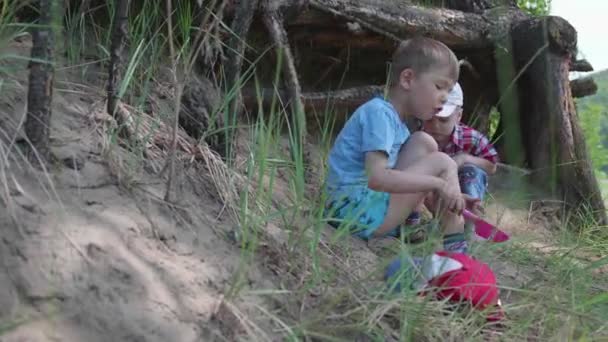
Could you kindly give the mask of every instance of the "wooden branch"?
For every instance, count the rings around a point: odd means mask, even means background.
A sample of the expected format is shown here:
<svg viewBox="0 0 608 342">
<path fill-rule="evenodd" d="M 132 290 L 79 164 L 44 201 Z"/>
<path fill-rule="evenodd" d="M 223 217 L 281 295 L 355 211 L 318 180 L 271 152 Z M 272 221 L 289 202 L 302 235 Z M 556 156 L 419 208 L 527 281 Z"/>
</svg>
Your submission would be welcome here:
<svg viewBox="0 0 608 342">
<path fill-rule="evenodd" d="M 339 90 L 328 92 L 314 92 L 301 94 L 302 103 L 306 110 L 315 111 L 322 114 L 326 108 L 345 108 L 352 109 L 364 103 L 376 94 L 383 94 L 384 86 L 372 85 Z M 276 95 L 280 98 L 287 98 L 287 91 L 283 90 L 279 90 L 278 94 L 271 89 L 265 89 L 261 91 L 261 101 L 263 106 L 270 106 Z M 246 107 L 253 108 L 258 105 L 257 95 L 253 89 L 245 89 L 243 92 L 243 98 Z"/>
<path fill-rule="evenodd" d="M 172 19 L 173 13 L 171 0 L 165 0 L 167 20 L 167 34 L 169 46 L 171 69 L 171 77 L 175 93 L 174 98 L 174 109 L 173 107 L 174 122 L 168 162 L 169 172 L 167 179 L 164 200 L 169 203 L 173 202 L 172 192 L 171 190 L 174 182 L 175 168 L 175 162 L 177 143 L 177 138 L 179 126 L 179 115 L 181 104 L 181 96 L 183 89 L 183 85 L 178 81 L 177 58 L 174 44 L 173 31 L 173 23 Z"/>
<path fill-rule="evenodd" d="M 83 18 L 86 15 L 90 8 L 90 4 L 91 0 L 82 0 L 82 2 L 80 5 L 79 12 L 79 16 Z"/>
<path fill-rule="evenodd" d="M 576 60 L 571 63 L 570 67 L 570 71 L 587 72 L 594 71 L 594 69 L 592 65 L 585 59 L 581 59 L 583 60 Z"/>
<path fill-rule="evenodd" d="M 124 65 L 126 42 L 128 35 L 128 18 L 129 0 L 118 0 L 115 5 L 114 24 L 112 31 L 112 37 L 110 51 L 109 75 L 107 91 L 108 93 L 107 110 L 109 115 L 114 116 L 119 97 L 119 85 L 122 80 L 122 76 Z M 123 123 L 119 121 L 119 126 Z"/>
<path fill-rule="evenodd" d="M 258 4 L 258 0 L 248 0 L 238 2 L 234 17 L 231 24 L 231 29 L 234 33 L 228 43 L 228 45 L 233 52 L 230 54 L 226 64 L 226 73 L 230 88 L 235 87 L 240 87 L 241 70 L 246 46 L 246 40 L 255 10 Z M 231 107 L 231 112 L 236 112 L 236 108 L 238 108 L 240 100 L 238 94 Z"/>
<path fill-rule="evenodd" d="M 592 77 L 583 77 L 585 78 L 580 78 L 570 81 L 570 86 L 573 97 L 578 98 L 594 95 L 598 89 L 597 85 Z"/>
<path fill-rule="evenodd" d="M 24 125 L 24 130 L 32 146 L 30 156 L 32 161 L 38 162 L 35 152 L 39 155 L 41 162 L 45 163 L 50 161 L 51 153 L 49 142 L 50 138 L 50 127 L 52 108 L 53 84 L 54 69 L 53 58 L 54 35 L 52 27 L 51 15 L 53 7 L 53 0 L 39 0 L 40 18 L 38 26 L 34 27 L 32 34 L 33 38 L 33 43 L 31 51 L 31 60 L 29 64 L 30 69 L 27 102 L 27 110 L 26 119 Z"/>
<path fill-rule="evenodd" d="M 118 121 L 124 122 L 124 129 L 132 143 L 137 143 L 142 147 L 144 155 L 149 158 L 156 160 L 160 160 L 167 157 L 173 143 L 173 132 L 172 128 L 157 117 L 154 117 L 136 108 L 119 101 L 116 106 L 115 114 L 114 118 L 103 112 L 102 108 L 94 108 L 92 117 L 99 122 L 109 124 L 111 127 L 118 124 Z M 188 135 L 180 128 L 177 132 L 176 146 L 177 150 L 197 159 L 201 156 L 198 153 L 200 146 L 208 147 L 205 143 L 201 143 Z M 100 125 L 102 130 L 105 125 Z"/>
<path fill-rule="evenodd" d="M 292 123 L 297 136 L 302 144 L 305 140 L 306 132 L 306 124 L 304 108 L 302 101 L 302 93 L 294 60 L 289 44 L 286 31 L 283 25 L 283 19 L 279 7 L 279 1 L 275 0 L 265 0 L 264 7 L 263 21 L 277 49 L 278 60 L 281 61 L 285 76 L 285 82 L 289 92 L 290 101 L 294 115 Z"/>
</svg>

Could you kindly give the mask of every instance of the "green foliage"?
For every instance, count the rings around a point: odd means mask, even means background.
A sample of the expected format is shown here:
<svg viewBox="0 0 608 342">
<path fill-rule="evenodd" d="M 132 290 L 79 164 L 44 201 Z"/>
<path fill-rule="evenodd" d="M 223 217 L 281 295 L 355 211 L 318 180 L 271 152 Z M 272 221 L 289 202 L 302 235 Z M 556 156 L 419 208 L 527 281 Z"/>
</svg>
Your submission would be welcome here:
<svg viewBox="0 0 608 342">
<path fill-rule="evenodd" d="M 608 169 L 608 157 L 605 152 L 608 152 L 608 70 L 592 74 L 592 76 L 598 86 L 597 94 L 576 100 L 581 125 L 587 140 L 587 144 L 592 162 L 594 163 L 596 170 L 606 172 Z"/>
<path fill-rule="evenodd" d="M 597 93 L 592 96 L 582 98 L 577 100 L 577 104 L 580 106 L 598 105 L 605 107 L 608 105 L 608 70 L 598 72 L 591 74 L 598 87 Z"/>
<path fill-rule="evenodd" d="M 548 14 L 550 10 L 551 4 L 551 0 L 518 0 L 517 5 L 523 10 L 533 15 L 537 15 L 539 16 Z"/>
<path fill-rule="evenodd" d="M 500 113 L 496 108 L 492 108 L 489 118 L 489 123 L 488 138 L 493 142 L 497 141 L 495 140 L 499 137 L 495 136 L 497 131 L 500 120 Z"/>
<path fill-rule="evenodd" d="M 601 126 L 603 120 L 605 123 L 606 117 L 605 109 L 596 104 L 586 106 L 579 113 L 579 121 L 585 135 L 587 147 L 589 151 L 590 157 L 596 170 L 601 171 L 602 167 L 608 165 L 608 148 L 603 143 L 602 131 Z"/>
<path fill-rule="evenodd" d="M 16 16 L 17 11 L 21 9 L 21 6 L 14 5 L 8 6 L 6 1 L 0 4 L 0 85 L 5 85 L 5 83 L 11 79 L 8 76 L 17 71 L 20 67 L 19 63 L 29 62 L 29 59 L 10 52 L 6 48 L 14 39 L 25 34 L 29 26 L 23 24 L 17 23 Z"/>
</svg>

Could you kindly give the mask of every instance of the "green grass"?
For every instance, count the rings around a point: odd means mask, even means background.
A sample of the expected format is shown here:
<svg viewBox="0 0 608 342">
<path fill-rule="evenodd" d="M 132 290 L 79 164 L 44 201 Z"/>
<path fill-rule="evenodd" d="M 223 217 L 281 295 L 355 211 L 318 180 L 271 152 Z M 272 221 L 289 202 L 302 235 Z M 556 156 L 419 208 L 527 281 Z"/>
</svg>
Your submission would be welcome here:
<svg viewBox="0 0 608 342">
<path fill-rule="evenodd" d="M 226 298 L 235 301 L 247 295 L 270 297 L 276 304 L 272 309 L 258 306 L 259 314 L 271 320 L 277 328 L 272 333 L 290 341 L 313 339 L 324 341 L 351 341 L 356 337 L 365 336 L 374 341 L 383 341 L 389 335 L 401 340 L 485 340 L 493 327 L 484 321 L 479 312 L 456 308 L 448 303 L 423 298 L 410 291 L 391 295 L 375 277 L 389 260 L 380 257 L 374 274 L 358 275 L 357 256 L 345 231 L 328 230 L 323 214 L 325 194 L 318 189 L 307 190 L 311 172 L 320 185 L 326 166 L 322 163 L 316 170 L 305 156 L 297 128 L 292 123 L 293 113 L 277 99 L 270 109 L 259 107 L 257 116 L 249 122 L 229 112 L 225 127 L 216 128 L 216 132 L 229 131 L 231 137 L 240 138 L 236 127 L 247 127 L 248 147 L 244 167 L 230 159 L 220 166 L 227 171 L 214 180 L 218 189 L 230 189 L 240 196 L 225 200 L 235 214 L 233 218 L 238 227 L 238 245 L 240 249 L 240 264 L 225 292 Z M 477 245 L 474 250 L 481 258 L 508 264 L 522 272 L 513 286 L 504 284 L 502 290 L 507 318 L 501 332 L 501 340 L 601 340 L 607 338 L 605 318 L 608 314 L 608 276 L 597 271 L 608 264 L 608 238 L 596 224 L 589 220 L 576 230 L 566 227 L 553 233 L 556 250 L 544 253 L 532 247 L 527 237 L 514 237 L 514 241 L 503 245 Z M 132 35 L 125 77 L 120 89 L 124 100 L 142 109 L 162 66 L 168 64 L 165 20 L 161 12 L 163 1 L 148 1 L 130 20 Z M 71 43 L 68 53 L 68 64 L 79 65 L 87 36 L 95 37 L 99 61 L 105 61 L 109 37 L 108 29 L 96 23 L 87 25 L 90 15 L 68 19 L 66 34 Z M 182 68 L 196 45 L 192 38 L 195 9 L 182 4 L 176 8 L 175 42 Z M 247 277 L 250 266 L 267 260 L 278 273 L 276 290 L 248 288 Z M 329 103 L 327 112 L 316 116 L 317 135 L 309 137 L 321 149 L 319 158 L 326 159 L 335 128 Z M 151 136 L 127 147 L 129 164 L 136 179 L 145 161 L 144 148 Z M 268 230 L 268 224 L 275 224 L 285 236 L 284 245 L 278 245 Z M 239 88 L 227 89 L 220 112 L 225 112 Z M 255 62 L 243 72 L 240 84 L 255 78 Z M 431 245 L 410 246 L 403 244 L 397 250 L 419 253 Z M 122 149 L 117 131 L 109 132 L 112 149 Z M 278 204 L 276 193 L 286 189 L 289 197 Z M 273 85 L 279 87 L 283 76 L 278 66 Z M 0 326 L 0 335 L 16 323 L 4 322 Z M 602 188 L 608 191 L 608 181 L 601 180 Z M 170 117 L 170 113 L 157 113 L 163 118 Z M 109 1 L 108 10 L 112 14 L 113 1 Z"/>
<path fill-rule="evenodd" d="M 605 206 L 608 207 L 608 178 L 602 177 L 598 179 L 600 187 L 604 200 Z"/>
<path fill-rule="evenodd" d="M 264 190 L 248 188 L 240 203 L 241 227 L 249 240 L 243 252 L 244 265 L 253 262 L 260 254 L 254 250 L 264 238 L 264 225 L 277 216 L 281 217 L 281 226 L 291 237 L 288 250 L 293 251 L 280 257 L 290 261 L 286 271 L 296 270 L 299 281 L 284 283 L 285 289 L 292 292 L 292 301 L 303 303 L 308 299 L 308 288 L 324 288 L 317 306 L 309 306 L 299 318 L 275 312 L 290 337 L 343 341 L 364 335 L 373 340 L 382 340 L 390 330 L 402 340 L 427 340 L 450 339 L 484 340 L 491 328 L 476 311 L 454 311 L 449 304 L 422 300 L 415 293 L 405 292 L 393 297 L 369 277 L 350 279 L 343 273 L 354 271 L 333 260 L 332 255 L 344 253 L 343 246 L 348 240 L 341 231 L 335 231 L 333 244 L 322 237 L 321 231 L 327 228 L 321 214 L 323 206 L 323 193 L 313 197 L 298 196 L 299 186 L 307 181 L 304 176 L 307 165 L 301 159 L 291 160 L 292 156 L 270 147 L 280 145 L 281 119 L 287 112 L 281 108 L 271 112 L 252 127 L 251 140 L 256 142 L 248 160 L 247 183 L 259 183 L 263 174 L 270 178 L 269 184 Z M 569 226 L 555 233 L 554 239 L 558 250 L 550 253 L 541 253 L 531 246 L 529 242 L 516 237 L 514 242 L 503 246 L 495 245 L 477 246 L 474 252 L 488 260 L 495 259 L 518 268 L 530 280 L 515 287 L 505 286 L 501 291 L 510 298 L 505 307 L 508 317 L 500 334 L 504 340 L 551 340 L 564 338 L 574 340 L 594 340 L 608 337 L 604 331 L 604 318 L 608 312 L 608 297 L 601 291 L 608 283 L 608 277 L 595 272 L 606 263 L 608 237 L 595 234 L 600 228 L 590 222 L 588 226 L 578 227 L 576 235 Z M 290 193 L 294 194 L 290 202 L 276 209 L 270 203 L 279 165 L 288 174 Z M 325 123 L 320 133 L 325 156 L 329 142 L 331 124 Z M 588 252 L 604 255 L 598 260 L 592 261 L 581 258 Z M 416 253 L 416 249 L 403 245 L 402 249 Z M 389 261 L 380 259 L 379 266 Z M 328 251 L 320 246 L 332 246 Z M 426 249 L 429 245 L 416 248 Z"/>
</svg>

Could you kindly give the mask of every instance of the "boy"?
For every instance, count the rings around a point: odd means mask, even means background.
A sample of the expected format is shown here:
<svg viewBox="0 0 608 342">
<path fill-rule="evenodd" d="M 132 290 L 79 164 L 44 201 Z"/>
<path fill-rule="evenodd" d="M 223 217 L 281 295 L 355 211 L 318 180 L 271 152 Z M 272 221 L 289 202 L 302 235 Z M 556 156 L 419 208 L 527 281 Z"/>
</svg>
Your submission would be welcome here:
<svg viewBox="0 0 608 342">
<path fill-rule="evenodd" d="M 488 175 L 493 175 L 496 171 L 498 159 L 497 152 L 487 138 L 481 133 L 461 123 L 463 99 L 463 91 L 457 82 L 448 96 L 445 104 L 440 112 L 436 113 L 433 119 L 423 122 L 423 130 L 432 136 L 437 143 L 439 150 L 447 154 L 453 158 L 458 166 L 459 181 L 462 192 L 476 199 L 483 200 L 486 191 Z"/>
<path fill-rule="evenodd" d="M 435 193 L 444 205 L 440 221 L 444 234 L 444 250 L 464 253 L 468 247 L 464 238 L 464 222 L 461 213 L 465 205 L 465 198 L 460 192 L 457 163 L 446 154 L 438 151 L 438 146 L 431 136 L 423 132 L 410 133 L 406 123 L 417 119 L 425 121 L 433 118 L 442 108 L 459 75 L 459 66 L 455 55 L 446 45 L 432 39 L 419 37 L 403 41 L 393 55 L 387 100 L 377 97 L 360 106 L 349 119 L 338 136 L 330 152 L 328 163 L 329 168 L 327 182 L 328 199 L 325 206 L 330 223 L 336 227 L 342 222 L 354 224 L 357 230 L 354 235 L 366 240 L 388 236 L 395 236 L 400 226 L 429 193 Z"/>
</svg>

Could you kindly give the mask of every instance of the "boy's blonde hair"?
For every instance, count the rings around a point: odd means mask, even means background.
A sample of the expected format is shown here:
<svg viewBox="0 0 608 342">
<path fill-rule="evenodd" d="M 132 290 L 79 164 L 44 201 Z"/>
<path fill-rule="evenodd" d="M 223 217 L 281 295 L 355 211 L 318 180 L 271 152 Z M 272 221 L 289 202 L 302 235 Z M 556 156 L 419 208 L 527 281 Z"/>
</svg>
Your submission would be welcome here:
<svg viewBox="0 0 608 342">
<path fill-rule="evenodd" d="M 459 63 L 453 51 L 444 44 L 434 39 L 423 37 L 415 37 L 401 42 L 395 52 L 393 53 L 391 67 L 389 75 L 389 85 L 393 86 L 398 83 L 402 71 L 409 68 L 418 74 L 427 72 L 431 69 L 445 67 L 449 68 L 449 76 L 456 81 L 459 76 Z"/>
</svg>

